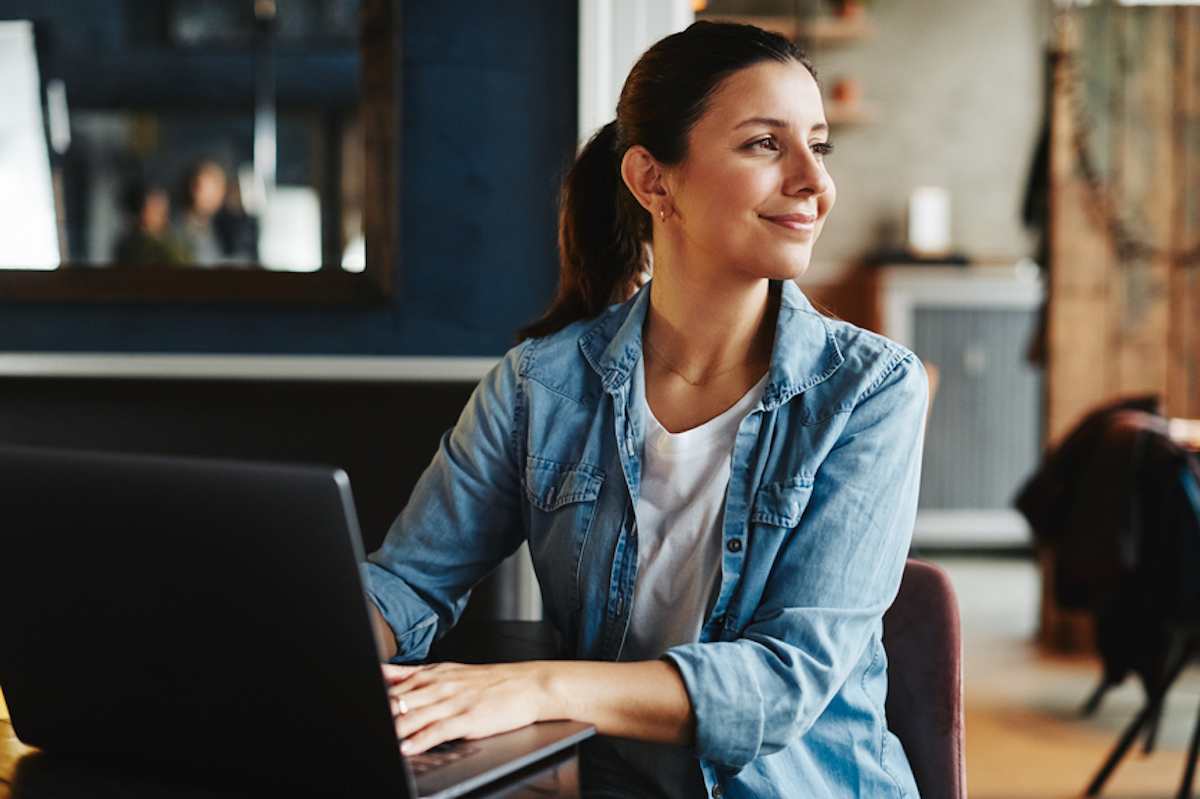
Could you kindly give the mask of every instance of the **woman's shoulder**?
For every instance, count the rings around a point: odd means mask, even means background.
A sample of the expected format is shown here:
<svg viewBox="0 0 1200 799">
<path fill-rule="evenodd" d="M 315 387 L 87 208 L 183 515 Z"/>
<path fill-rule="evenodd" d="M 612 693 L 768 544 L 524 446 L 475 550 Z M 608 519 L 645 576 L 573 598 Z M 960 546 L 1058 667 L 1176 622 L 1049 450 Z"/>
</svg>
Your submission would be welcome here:
<svg viewBox="0 0 1200 799">
<path fill-rule="evenodd" d="M 907 347 L 881 334 L 838 319 L 827 319 L 826 323 L 844 358 L 843 366 L 866 383 L 868 387 L 885 378 L 887 374 L 896 370 L 922 370 L 921 362 L 914 352 Z"/>
<path fill-rule="evenodd" d="M 837 365 L 822 382 L 813 387 L 814 401 L 805 404 L 809 414 L 822 416 L 851 411 L 868 397 L 886 392 L 898 402 L 905 402 L 913 394 L 913 401 L 922 401 L 927 388 L 927 378 L 921 361 L 909 348 L 885 336 L 839 319 L 820 315 L 820 320 L 827 332 L 828 345 L 834 352 Z"/>
<path fill-rule="evenodd" d="M 545 336 L 526 339 L 511 350 L 508 355 L 516 371 L 518 379 L 524 382 L 532 382 L 569 399 L 584 403 L 597 397 L 602 390 L 599 376 L 587 359 L 580 345 L 582 339 L 598 325 L 603 324 L 608 313 L 599 316 L 577 321 Z"/>
</svg>

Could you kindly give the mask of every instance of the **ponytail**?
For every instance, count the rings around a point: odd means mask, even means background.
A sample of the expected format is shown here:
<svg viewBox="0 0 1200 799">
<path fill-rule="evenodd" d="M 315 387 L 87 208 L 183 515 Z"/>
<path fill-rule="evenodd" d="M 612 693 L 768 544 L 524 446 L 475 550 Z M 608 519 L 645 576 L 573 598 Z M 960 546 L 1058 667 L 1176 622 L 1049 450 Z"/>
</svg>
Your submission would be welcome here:
<svg viewBox="0 0 1200 799">
<path fill-rule="evenodd" d="M 617 121 L 613 121 L 602 127 L 586 144 L 565 177 L 560 197 L 558 246 L 560 258 L 559 288 L 549 310 L 540 318 L 518 332 L 518 340 L 551 334 L 578 320 L 596 316 L 611 304 L 625 300 L 634 280 L 646 265 L 644 242 L 649 238 L 649 217 L 624 184 L 619 170 L 625 149 L 620 146 Z"/>
</svg>

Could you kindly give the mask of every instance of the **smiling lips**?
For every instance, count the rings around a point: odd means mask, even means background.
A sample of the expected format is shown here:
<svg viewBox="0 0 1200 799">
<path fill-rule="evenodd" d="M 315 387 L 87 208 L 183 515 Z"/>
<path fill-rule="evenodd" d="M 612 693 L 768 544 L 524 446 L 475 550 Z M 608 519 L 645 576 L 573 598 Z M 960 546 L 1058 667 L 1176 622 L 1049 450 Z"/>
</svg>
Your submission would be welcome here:
<svg viewBox="0 0 1200 799">
<path fill-rule="evenodd" d="M 810 232 L 814 230 L 815 222 L 817 218 L 815 214 L 795 213 L 797 214 L 769 215 L 760 215 L 763 219 L 791 230 L 806 232 Z"/>
</svg>

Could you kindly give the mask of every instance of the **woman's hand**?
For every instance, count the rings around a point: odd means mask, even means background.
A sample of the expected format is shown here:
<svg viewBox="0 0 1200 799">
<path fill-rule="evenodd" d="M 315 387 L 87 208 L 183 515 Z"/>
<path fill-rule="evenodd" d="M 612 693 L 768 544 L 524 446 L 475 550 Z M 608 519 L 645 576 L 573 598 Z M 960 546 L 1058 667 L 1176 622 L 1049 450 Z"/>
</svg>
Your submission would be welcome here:
<svg viewBox="0 0 1200 799">
<path fill-rule="evenodd" d="M 417 754 L 444 742 L 460 738 L 477 739 L 523 727 L 537 721 L 571 719 L 593 725 L 600 734 L 688 746 L 694 739 L 695 720 L 683 680 L 674 666 L 661 660 L 625 663 L 582 661 L 539 661 L 479 666 L 445 663 L 426 666 L 382 665 L 395 724 L 405 754 Z"/>
<path fill-rule="evenodd" d="M 545 668 L 538 661 L 512 664 L 474 665 L 447 663 L 424 666 L 382 665 L 396 730 L 402 741 L 402 752 L 407 755 L 418 754 L 444 742 L 460 738 L 476 739 L 520 728 L 537 721 L 550 718 Z"/>
</svg>

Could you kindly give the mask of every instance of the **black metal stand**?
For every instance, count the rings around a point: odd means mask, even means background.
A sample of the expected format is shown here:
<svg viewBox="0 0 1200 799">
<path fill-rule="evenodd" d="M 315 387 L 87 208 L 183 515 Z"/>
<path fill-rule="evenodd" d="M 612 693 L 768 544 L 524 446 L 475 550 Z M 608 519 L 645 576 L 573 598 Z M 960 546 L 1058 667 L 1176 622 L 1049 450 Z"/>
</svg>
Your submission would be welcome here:
<svg viewBox="0 0 1200 799">
<path fill-rule="evenodd" d="M 1192 799 L 1193 789 L 1197 760 L 1200 755 L 1200 715 L 1198 715 L 1196 724 L 1194 728 L 1183 778 L 1179 794 L 1179 799 Z"/>
<path fill-rule="evenodd" d="M 1160 685 L 1126 729 L 1115 747 L 1086 790 L 1085 796 L 1098 796 L 1104 785 L 1139 734 L 1149 724 L 1147 740 L 1147 751 L 1153 747 L 1153 738 L 1167 693 L 1184 668 L 1196 653 L 1200 640 L 1194 634 L 1180 647 L 1177 659 L 1171 663 Z M 1200 748 L 1200 717 L 1198 717 L 1191 744 L 1178 799 L 1191 799 L 1197 758 Z"/>
</svg>

